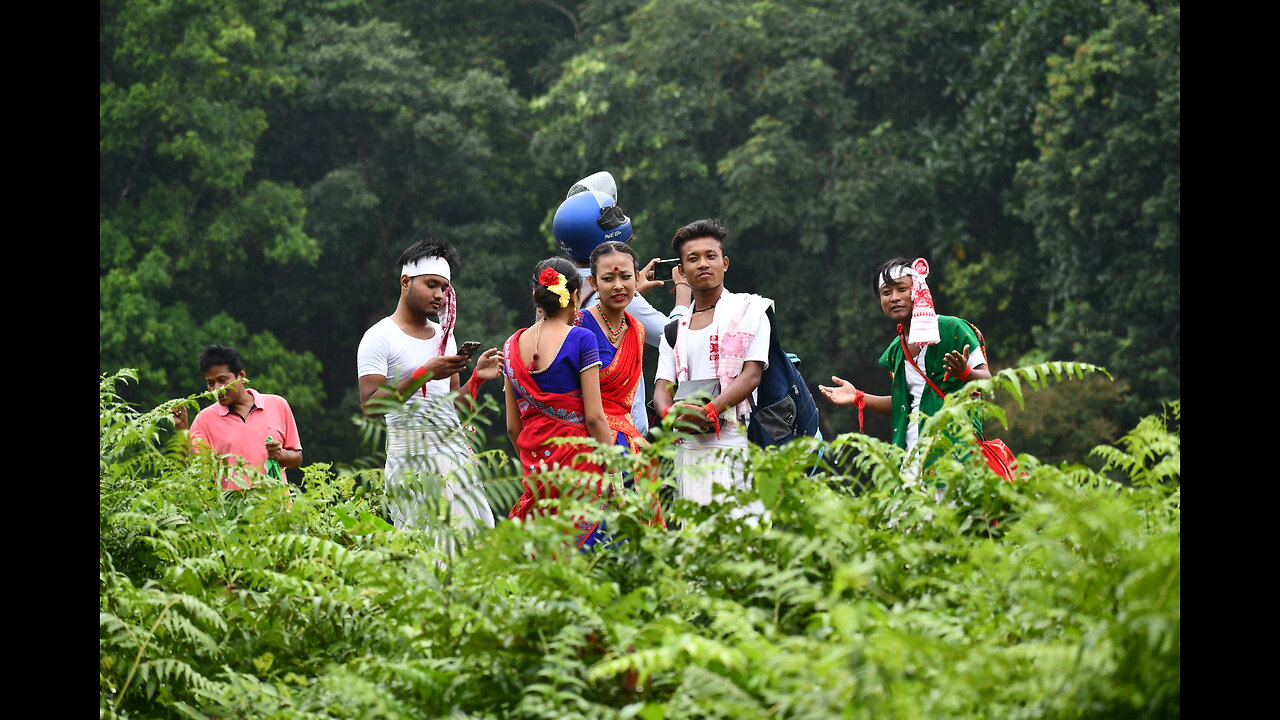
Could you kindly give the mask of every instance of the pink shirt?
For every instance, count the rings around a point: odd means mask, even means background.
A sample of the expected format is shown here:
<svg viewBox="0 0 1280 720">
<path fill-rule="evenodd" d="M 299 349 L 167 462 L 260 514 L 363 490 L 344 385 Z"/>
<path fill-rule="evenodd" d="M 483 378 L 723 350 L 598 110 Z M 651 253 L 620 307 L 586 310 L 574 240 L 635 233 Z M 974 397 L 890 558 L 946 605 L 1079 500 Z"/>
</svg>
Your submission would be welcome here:
<svg viewBox="0 0 1280 720">
<path fill-rule="evenodd" d="M 268 457 L 265 444 L 267 438 L 271 437 L 280 442 L 285 449 L 301 450 L 300 440 L 291 408 L 283 397 L 247 389 L 254 401 L 254 406 L 243 419 L 228 407 L 216 403 L 200 411 L 188 431 L 193 444 L 198 440 L 220 454 L 241 456 L 248 465 L 264 469 Z M 252 482 L 248 475 L 239 472 L 237 480 L 227 477 L 222 480 L 222 488 L 227 491 L 251 486 Z"/>
</svg>

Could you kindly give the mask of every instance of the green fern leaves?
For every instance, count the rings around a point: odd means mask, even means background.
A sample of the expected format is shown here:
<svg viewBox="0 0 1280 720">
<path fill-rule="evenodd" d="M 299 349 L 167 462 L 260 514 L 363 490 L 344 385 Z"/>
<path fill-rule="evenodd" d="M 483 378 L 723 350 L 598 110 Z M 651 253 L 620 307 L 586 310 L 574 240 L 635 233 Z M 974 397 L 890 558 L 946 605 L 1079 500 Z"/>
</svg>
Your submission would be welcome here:
<svg viewBox="0 0 1280 720">
<path fill-rule="evenodd" d="M 419 718 L 423 717 L 784 718 L 1171 716 L 1180 714 L 1180 406 L 1142 422 L 1114 446 L 1097 448 L 1102 471 L 1019 458 L 1026 476 L 1011 484 L 998 478 L 974 454 L 971 417 L 1002 417 L 998 400 L 1101 369 L 1077 363 L 1046 363 L 1002 372 L 955 395 L 924 425 L 921 481 L 904 485 L 902 450 L 858 433 L 753 452 L 749 462 L 755 487 L 704 507 L 665 500 L 664 513 L 682 524 L 665 530 L 652 524 L 661 488 L 643 479 L 627 490 L 619 482 L 632 460 L 606 447 L 589 450 L 619 481 L 607 502 L 567 497 L 548 515 L 467 536 L 447 529 L 397 530 L 384 521 L 380 470 L 307 466 L 303 489 L 263 486 L 231 493 L 219 490 L 220 462 L 172 453 L 167 405 L 140 414 L 117 399 L 115 385 L 135 378 L 128 370 L 102 379 L 100 506 L 100 708 L 102 717 Z M 520 474 L 503 451 L 482 451 L 476 474 L 498 516 L 519 496 Z M 582 555 L 569 546 L 573 516 L 603 517 L 614 542 L 603 551 Z M 658 466 L 669 464 L 678 431 L 665 426 L 647 455 Z M 769 512 L 753 523 L 733 516 L 733 507 L 759 499 Z M 439 532 L 456 541 L 456 552 L 441 550 Z"/>
</svg>

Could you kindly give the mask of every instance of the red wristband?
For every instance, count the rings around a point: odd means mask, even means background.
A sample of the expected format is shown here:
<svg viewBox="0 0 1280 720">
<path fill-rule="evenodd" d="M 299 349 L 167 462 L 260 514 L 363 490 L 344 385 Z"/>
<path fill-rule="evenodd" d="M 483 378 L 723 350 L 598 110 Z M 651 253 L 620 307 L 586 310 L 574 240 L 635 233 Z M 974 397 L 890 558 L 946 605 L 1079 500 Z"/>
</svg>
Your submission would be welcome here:
<svg viewBox="0 0 1280 720">
<path fill-rule="evenodd" d="M 971 373 L 972 369 L 966 364 L 961 373 L 956 376 L 956 379 L 964 381 Z"/>
<path fill-rule="evenodd" d="M 860 434 L 864 432 L 864 420 L 865 394 L 862 390 L 855 389 L 855 394 L 854 403 L 857 408 L 858 416 L 859 430 Z"/>
<path fill-rule="evenodd" d="M 428 373 L 426 366 L 425 364 L 416 369 L 411 373 L 411 377 L 413 380 L 417 380 Z M 421 388 L 421 392 L 424 397 L 428 396 L 425 382 Z"/>
<path fill-rule="evenodd" d="M 709 402 L 702 408 L 707 418 L 713 425 L 718 440 L 720 436 L 720 426 L 718 412 L 712 402 Z"/>
<path fill-rule="evenodd" d="M 474 401 L 478 396 L 479 390 L 484 381 L 485 380 L 479 378 L 479 376 L 473 373 L 467 384 L 467 389 Z"/>
<path fill-rule="evenodd" d="M 662 409 L 661 413 L 661 417 L 665 419 L 666 417 L 674 406 L 674 404 L 666 407 Z"/>
</svg>

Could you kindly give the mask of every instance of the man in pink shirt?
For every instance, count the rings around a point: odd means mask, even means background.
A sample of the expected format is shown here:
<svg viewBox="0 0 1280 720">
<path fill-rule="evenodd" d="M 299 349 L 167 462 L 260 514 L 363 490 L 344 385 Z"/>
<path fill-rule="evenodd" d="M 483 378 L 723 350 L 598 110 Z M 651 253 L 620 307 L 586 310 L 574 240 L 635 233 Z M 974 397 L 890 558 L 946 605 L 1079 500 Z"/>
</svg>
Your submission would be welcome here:
<svg viewBox="0 0 1280 720">
<path fill-rule="evenodd" d="M 208 390 L 217 393 L 217 402 L 199 412 L 189 429 L 189 437 L 194 450 L 209 449 L 223 455 L 240 456 L 245 464 L 263 470 L 268 459 L 273 459 L 283 468 L 300 468 L 302 461 L 302 452 L 296 424 L 289 403 L 281 396 L 258 392 L 246 387 L 244 363 L 238 352 L 227 346 L 211 345 L 200 355 L 199 366 L 205 377 Z M 224 490 L 244 489 L 253 485 L 252 473 L 239 471 L 224 477 L 221 484 Z M 184 406 L 173 413 L 177 430 L 187 429 L 187 414 Z"/>
</svg>

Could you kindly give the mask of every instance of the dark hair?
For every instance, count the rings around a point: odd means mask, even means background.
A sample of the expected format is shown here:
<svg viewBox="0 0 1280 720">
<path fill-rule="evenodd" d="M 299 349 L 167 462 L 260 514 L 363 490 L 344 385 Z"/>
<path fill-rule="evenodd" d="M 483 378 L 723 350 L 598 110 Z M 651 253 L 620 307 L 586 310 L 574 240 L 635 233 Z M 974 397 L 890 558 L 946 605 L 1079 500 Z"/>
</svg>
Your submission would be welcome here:
<svg viewBox="0 0 1280 720">
<path fill-rule="evenodd" d="M 219 365 L 226 365 L 232 374 L 237 374 L 245 369 L 243 358 L 236 350 L 228 346 L 214 344 L 207 347 L 199 357 L 199 366 L 201 373 L 207 372 L 211 367 Z"/>
<path fill-rule="evenodd" d="M 688 224 L 676 231 L 671 244 L 674 254 L 678 257 L 682 255 L 682 246 L 686 241 L 707 237 L 711 237 L 719 243 L 721 251 L 723 252 L 725 239 L 728 233 L 727 229 L 721 225 L 717 219 L 701 219 Z"/>
<path fill-rule="evenodd" d="M 622 253 L 630 256 L 633 262 L 633 266 L 636 271 L 640 270 L 637 256 L 633 248 L 628 244 L 624 242 L 614 241 L 607 241 L 597 246 L 592 252 L 589 259 L 591 270 L 591 275 L 595 278 L 599 258 L 611 253 Z"/>
<path fill-rule="evenodd" d="M 876 271 L 872 279 L 872 284 L 873 294 L 878 295 L 882 284 L 895 282 L 889 274 L 892 269 L 898 266 L 911 266 L 912 262 L 908 259 L 899 257 L 888 261 L 881 265 Z"/>
<path fill-rule="evenodd" d="M 456 249 L 447 243 L 431 239 L 417 241 L 404 251 L 397 262 L 396 269 L 400 270 L 405 265 L 427 257 L 442 257 L 447 261 L 452 271 L 456 271 L 460 262 L 459 254 Z M 399 277 L 400 273 L 398 271 L 395 276 Z"/>
<path fill-rule="evenodd" d="M 548 267 L 563 275 L 566 279 L 566 287 L 571 297 L 575 297 L 582 284 L 582 279 L 578 274 L 576 266 L 570 261 L 563 257 L 555 256 L 543 260 L 535 266 L 533 276 L 533 299 L 536 306 L 542 309 L 547 316 L 554 316 L 562 310 L 560 303 L 561 297 L 538 282 L 539 275 Z"/>
</svg>

